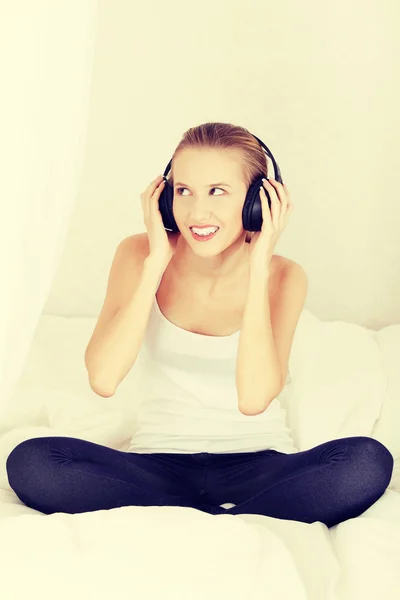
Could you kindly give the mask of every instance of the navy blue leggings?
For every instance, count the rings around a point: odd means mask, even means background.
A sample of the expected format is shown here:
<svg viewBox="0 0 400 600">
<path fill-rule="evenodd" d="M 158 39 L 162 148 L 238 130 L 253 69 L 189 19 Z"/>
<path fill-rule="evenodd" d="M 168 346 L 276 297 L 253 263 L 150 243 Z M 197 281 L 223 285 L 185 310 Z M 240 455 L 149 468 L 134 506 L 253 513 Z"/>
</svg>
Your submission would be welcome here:
<svg viewBox="0 0 400 600">
<path fill-rule="evenodd" d="M 256 514 L 309 523 L 319 521 L 331 527 L 345 520 L 359 516 L 382 496 L 390 482 L 394 463 L 393 456 L 383 444 L 370 437 L 357 436 L 332 440 L 305 451 L 289 454 L 269 449 L 258 451 L 234 453 L 140 453 L 121 451 L 73 437 L 44 437 L 28 439 L 17 445 L 7 458 L 6 467 L 10 486 L 24 504 L 46 514 L 59 513 L 80 513 L 132 505 L 141 506 L 179 506 L 196 508 L 213 515 L 224 514 Z M 227 503 L 236 504 L 228 509 L 220 506 Z"/>
</svg>

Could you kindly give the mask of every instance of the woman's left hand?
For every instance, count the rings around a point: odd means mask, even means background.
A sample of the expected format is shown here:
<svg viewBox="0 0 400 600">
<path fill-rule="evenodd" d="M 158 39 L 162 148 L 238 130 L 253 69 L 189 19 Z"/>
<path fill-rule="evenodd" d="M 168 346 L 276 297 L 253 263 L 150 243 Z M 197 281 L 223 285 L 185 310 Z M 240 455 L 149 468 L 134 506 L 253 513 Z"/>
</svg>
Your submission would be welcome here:
<svg viewBox="0 0 400 600">
<path fill-rule="evenodd" d="M 260 273 L 270 274 L 270 262 L 276 245 L 279 238 L 287 223 L 289 216 L 294 208 L 291 202 L 288 190 L 285 184 L 282 184 L 271 178 L 270 180 L 263 179 L 263 187 L 260 187 L 260 194 L 263 220 L 261 228 L 261 231 L 254 233 L 249 246 L 251 269 Z M 268 190 L 271 201 L 271 211 L 270 211 L 267 197 L 265 191 L 264 186 Z"/>
</svg>

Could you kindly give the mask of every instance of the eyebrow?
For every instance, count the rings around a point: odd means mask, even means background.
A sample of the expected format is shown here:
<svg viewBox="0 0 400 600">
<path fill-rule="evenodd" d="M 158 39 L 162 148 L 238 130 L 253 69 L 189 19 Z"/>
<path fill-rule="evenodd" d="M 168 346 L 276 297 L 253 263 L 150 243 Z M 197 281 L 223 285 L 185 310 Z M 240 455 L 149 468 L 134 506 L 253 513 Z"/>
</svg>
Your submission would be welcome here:
<svg viewBox="0 0 400 600">
<path fill-rule="evenodd" d="M 219 182 L 221 183 L 215 183 L 209 184 L 209 187 L 215 187 L 220 186 L 233 187 L 229 185 L 230 184 Z M 177 182 L 174 184 L 174 188 L 175 187 L 179 185 L 186 187 L 191 187 L 181 182 Z"/>
</svg>

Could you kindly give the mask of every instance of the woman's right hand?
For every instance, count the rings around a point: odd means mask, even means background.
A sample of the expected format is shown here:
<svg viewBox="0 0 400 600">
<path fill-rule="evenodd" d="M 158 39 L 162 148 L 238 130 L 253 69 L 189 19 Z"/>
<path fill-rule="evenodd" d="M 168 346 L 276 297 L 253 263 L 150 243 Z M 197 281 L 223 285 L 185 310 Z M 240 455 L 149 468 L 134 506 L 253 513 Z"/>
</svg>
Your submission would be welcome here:
<svg viewBox="0 0 400 600">
<path fill-rule="evenodd" d="M 159 208 L 159 197 L 166 184 L 160 174 L 156 179 L 151 182 L 141 195 L 141 200 L 144 220 L 148 235 L 150 248 L 150 258 L 160 262 L 163 267 L 166 268 L 175 251 L 177 241 L 181 232 L 167 232 L 164 226 Z"/>
</svg>

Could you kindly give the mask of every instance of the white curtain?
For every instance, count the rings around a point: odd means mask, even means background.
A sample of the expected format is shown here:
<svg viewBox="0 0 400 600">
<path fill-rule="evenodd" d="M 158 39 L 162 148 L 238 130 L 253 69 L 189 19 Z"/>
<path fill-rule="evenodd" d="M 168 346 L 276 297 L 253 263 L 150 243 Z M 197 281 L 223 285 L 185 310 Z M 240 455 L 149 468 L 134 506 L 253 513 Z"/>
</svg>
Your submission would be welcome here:
<svg viewBox="0 0 400 600">
<path fill-rule="evenodd" d="M 0 104 L 0 266 L 1 270 L 0 291 L 0 423 L 12 400 L 12 396 L 22 372 L 38 322 L 60 261 L 84 163 L 90 88 L 99 0 L 0 0 L 0 73 L 1 81 Z"/>
</svg>

